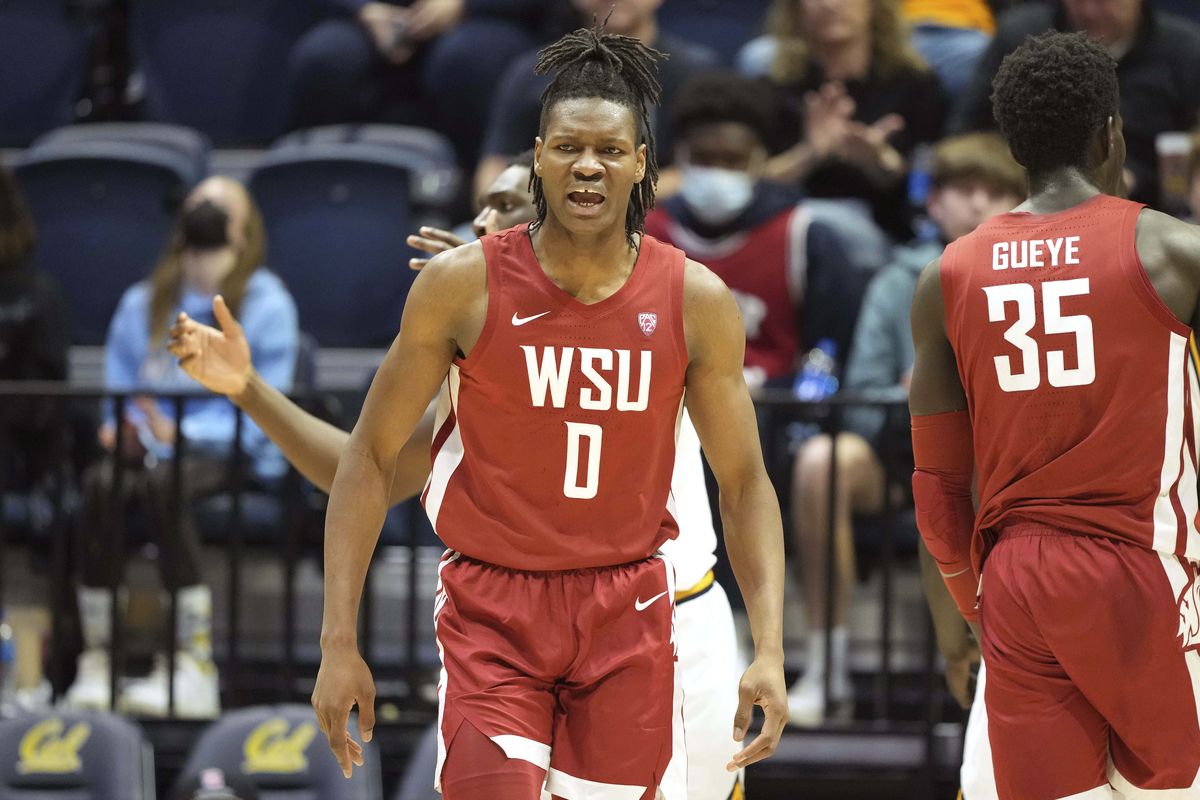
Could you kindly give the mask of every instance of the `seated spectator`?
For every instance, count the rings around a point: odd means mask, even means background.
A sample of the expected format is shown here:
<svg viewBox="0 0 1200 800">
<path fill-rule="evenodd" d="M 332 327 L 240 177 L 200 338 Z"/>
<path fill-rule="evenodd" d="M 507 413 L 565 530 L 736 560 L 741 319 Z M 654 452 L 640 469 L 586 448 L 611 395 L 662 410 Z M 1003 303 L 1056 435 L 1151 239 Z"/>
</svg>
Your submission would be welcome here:
<svg viewBox="0 0 1200 800">
<path fill-rule="evenodd" d="M 487 116 L 493 87 L 505 68 L 516 56 L 532 47 L 561 19 L 552 0 L 412 0 L 406 3 L 359 0 L 321 0 L 333 13 L 302 37 L 291 59 L 293 94 L 290 126 L 294 128 L 349 122 L 383 122 L 436 128 L 451 138 L 463 168 L 472 168 L 480 145 L 481 121 Z"/>
<path fill-rule="evenodd" d="M 67 378 L 68 329 L 64 302 L 50 277 L 32 267 L 30 260 L 35 246 L 35 229 L 29 212 L 11 173 L 0 164 L 0 380 L 30 380 L 61 381 Z M 3 473 L 0 498 L 5 524 L 37 528 L 50 522 L 49 482 L 51 475 L 56 405 L 43 400 L 7 398 L 0 405 L 0 469 Z"/>
<path fill-rule="evenodd" d="M 994 16 L 986 0 L 903 0 L 903 14 L 912 28 L 912 42 L 917 51 L 936 73 L 948 97 L 954 99 L 960 94 L 974 73 L 976 65 L 990 41 L 995 28 Z"/>
<path fill-rule="evenodd" d="M 1000 18 L 994 40 L 982 58 L 972 81 L 961 97 L 951 118 L 950 131 L 995 130 L 991 104 L 991 82 L 1005 56 L 1017 48 L 1029 35 L 1047 30 L 1082 31 L 1102 43 L 1117 60 L 1125 141 L 1127 145 L 1126 178 L 1131 199 L 1150 204 L 1160 203 L 1156 138 L 1159 133 L 1190 130 L 1197 124 L 1200 104 L 1200 26 L 1178 17 L 1156 11 L 1149 0 L 1127 0 L 1099 3 L 1092 0 L 1058 0 L 1048 3 L 1029 3 L 1014 8 Z"/>
<path fill-rule="evenodd" d="M 219 712 L 217 675 L 211 652 L 212 604 L 210 589 L 200 582 L 200 538 L 189 510 L 192 500 L 225 487 L 235 432 L 235 409 L 226 398 L 186 399 L 182 419 L 174 418 L 174 401 L 141 395 L 131 398 L 118 422 L 110 405 L 98 439 L 113 456 L 89 469 L 84 478 L 84 505 L 81 522 L 82 582 L 79 597 L 85 649 L 66 702 L 75 707 L 109 707 L 110 585 L 121 580 L 124 564 L 114 557 L 112 514 L 113 481 L 115 459 L 122 459 L 121 502 L 142 507 L 159 552 L 159 570 L 164 587 L 177 592 L 177 657 L 174 678 L 177 715 L 209 718 Z M 167 250 L 149 278 L 126 290 L 110 324 L 105 355 L 106 389 L 117 393 L 195 388 L 166 349 L 168 328 L 180 312 L 211 321 L 213 296 L 220 292 L 245 320 L 245 334 L 264 380 L 285 391 L 290 387 L 298 346 L 297 312 L 280 279 L 263 267 L 265 235 L 262 219 L 244 186 L 225 178 L 209 178 L 188 196 Z M 166 660 L 160 656 L 150 677 L 127 683 L 118 706 L 130 714 L 163 715 L 167 710 Z M 245 423 L 241 443 L 257 480 L 275 482 L 287 468 L 281 455 L 254 424 Z M 172 461 L 178 432 L 187 440 L 182 465 L 181 511 L 176 529 L 172 498 Z"/>
<path fill-rule="evenodd" d="M 813 215 L 796 189 L 763 180 L 774 116 L 771 111 L 772 91 L 767 84 L 731 73 L 712 72 L 687 82 L 671 110 L 678 135 L 675 156 L 680 169 L 680 193 L 659 203 L 646 217 L 646 233 L 681 248 L 688 256 L 705 264 L 727 283 L 739 306 L 746 329 L 745 371 L 749 385 L 789 383 L 796 370 L 799 356 L 819 338 L 830 337 L 847 351 L 867 272 L 854 267 L 841 234 Z"/>
<path fill-rule="evenodd" d="M 497 85 L 486 127 L 479 165 L 475 174 L 474 185 L 479 195 L 503 169 L 511 157 L 532 146 L 540 129 L 541 95 L 550 82 L 551 75 L 537 76 L 533 73 L 538 53 L 531 49 L 512 62 Z M 575 24 L 587 26 L 606 19 L 606 32 L 631 36 L 656 49 L 669 54 L 669 59 L 659 62 L 657 76 L 662 88 L 660 108 L 669 108 L 681 87 L 690 76 L 718 65 L 718 56 L 707 48 L 687 41 L 659 27 L 655 13 L 664 0 L 570 0 L 576 12 Z M 661 167 L 669 165 L 673 142 L 669 115 L 659 113 L 654 120 L 656 145 Z"/>
<path fill-rule="evenodd" d="M 849 676 L 846 612 L 856 579 L 852 517 L 875 514 L 883 507 L 883 491 L 906 490 L 912 460 L 907 414 L 893 414 L 891 426 L 885 426 L 885 411 L 879 408 L 858 408 L 846 412 L 847 431 L 839 436 L 837 446 L 837 503 L 834 511 L 836 587 L 831 637 L 826 633 L 826 544 L 828 540 L 831 437 L 822 434 L 806 441 L 797 457 L 794 476 L 792 510 L 798 567 L 801 573 L 809 636 L 806 671 L 789 693 L 789 716 L 796 725 L 819 725 L 825 715 L 824 680 L 825 652 L 830 651 L 830 696 L 835 703 L 850 700 L 853 691 Z M 896 250 L 894 263 L 878 274 L 867 289 L 845 375 L 844 388 L 853 391 L 894 389 L 901 398 L 906 392 L 914 357 L 909 324 L 909 311 L 918 276 L 949 242 L 968 233 L 987 218 L 1018 206 L 1025 194 L 1025 175 L 998 134 L 974 134 L 945 140 L 935 148 L 927 212 L 940 231 L 940 240 L 913 244 Z M 900 455 L 895 485 L 887 487 L 881 453 L 885 447 Z"/>
<path fill-rule="evenodd" d="M 876 222 L 898 241 L 907 241 L 913 233 L 905 189 L 910 157 L 918 144 L 936 141 L 941 135 L 945 111 L 942 91 L 937 79 L 910 45 L 897 0 L 775 0 L 767 20 L 768 35 L 748 43 L 739 56 L 740 69 L 750 74 L 769 75 L 790 101 L 784 151 L 768 162 L 765 175 L 774 180 L 802 184 L 813 197 L 852 197 L 865 201 Z"/>
</svg>

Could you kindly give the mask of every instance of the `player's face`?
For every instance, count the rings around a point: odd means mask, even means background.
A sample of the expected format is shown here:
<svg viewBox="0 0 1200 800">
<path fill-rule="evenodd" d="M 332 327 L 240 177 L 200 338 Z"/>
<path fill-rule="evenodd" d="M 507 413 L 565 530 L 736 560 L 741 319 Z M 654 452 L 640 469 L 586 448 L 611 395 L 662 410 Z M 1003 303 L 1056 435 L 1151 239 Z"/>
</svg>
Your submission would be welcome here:
<svg viewBox="0 0 1200 800">
<path fill-rule="evenodd" d="M 572 3 L 584 18 L 583 23 L 590 27 L 593 17 L 602 21 L 611 12 L 606 29 L 610 34 L 635 35 L 653 18 L 663 0 L 572 0 Z"/>
<path fill-rule="evenodd" d="M 549 216 L 573 233 L 601 233 L 615 226 L 623 230 L 632 188 L 644 178 L 646 165 L 646 145 L 637 143 L 634 113 L 622 104 L 598 98 L 575 98 L 558 102 L 549 110 L 544 135 L 535 140 L 535 171 L 542 181 Z"/>
<path fill-rule="evenodd" d="M 696 166 L 708 167 L 749 173 L 755 179 L 761 177 L 767 156 L 766 148 L 750 126 L 737 122 L 718 122 L 693 126 L 688 132 L 679 149 L 677 160 Z"/>
<path fill-rule="evenodd" d="M 800 7 L 800 14 L 804 30 L 813 41 L 825 43 L 833 43 L 858 40 L 870 35 L 873 0 L 798 0 Z"/>
<path fill-rule="evenodd" d="M 529 168 L 520 166 L 510 166 L 503 171 L 489 186 L 485 194 L 480 201 L 481 210 L 473 222 L 473 230 L 477 236 L 493 233 L 536 219 L 536 211 L 531 193 L 528 189 Z"/>
<path fill-rule="evenodd" d="M 1143 0 L 1062 0 L 1064 12 L 1071 27 L 1084 32 L 1101 43 L 1107 45 L 1126 40 L 1135 34 L 1141 13 Z"/>
<path fill-rule="evenodd" d="M 981 223 L 993 216 L 1010 211 L 1021 202 L 1021 198 L 999 187 L 981 180 L 954 180 L 932 190 L 928 198 L 927 207 L 931 218 L 938 226 L 947 243 L 971 232 Z"/>
</svg>

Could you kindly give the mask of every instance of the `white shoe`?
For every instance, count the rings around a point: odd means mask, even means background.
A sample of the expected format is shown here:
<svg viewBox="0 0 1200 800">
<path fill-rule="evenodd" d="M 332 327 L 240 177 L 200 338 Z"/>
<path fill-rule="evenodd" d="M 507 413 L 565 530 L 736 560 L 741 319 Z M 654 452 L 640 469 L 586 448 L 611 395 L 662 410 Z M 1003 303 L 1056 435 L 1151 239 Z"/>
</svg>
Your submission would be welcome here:
<svg viewBox="0 0 1200 800">
<path fill-rule="evenodd" d="M 822 725 L 826 718 L 826 709 L 823 675 L 817 672 L 809 671 L 793 685 L 788 694 L 789 723 L 801 727 L 816 727 Z M 853 699 L 853 687 L 846 676 L 837 676 L 831 681 L 830 692 L 830 700 L 837 709 L 844 712 Z"/>
<path fill-rule="evenodd" d="M 174 681 L 175 699 L 174 717 L 183 718 L 197 718 L 210 719 L 219 716 L 220 710 L 218 674 L 215 665 L 210 661 L 202 661 L 183 651 L 176 653 Z M 154 668 L 148 677 L 130 681 L 122 690 L 120 707 L 123 712 L 135 715 L 154 717 L 165 717 L 168 713 L 167 659 L 161 654 L 156 656 Z"/>
<path fill-rule="evenodd" d="M 85 651 L 78 657 L 76 678 L 64 697 L 63 702 L 66 707 L 75 709 L 108 710 L 111 705 L 110 680 L 110 663 L 108 650 L 90 649 Z"/>
</svg>

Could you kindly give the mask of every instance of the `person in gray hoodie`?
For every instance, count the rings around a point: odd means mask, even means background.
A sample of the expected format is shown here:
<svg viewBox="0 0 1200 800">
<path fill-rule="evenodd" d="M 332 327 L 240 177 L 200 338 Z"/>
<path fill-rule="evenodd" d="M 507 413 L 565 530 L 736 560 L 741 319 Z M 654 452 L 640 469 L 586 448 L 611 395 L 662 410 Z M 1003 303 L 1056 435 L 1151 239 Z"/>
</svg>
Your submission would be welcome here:
<svg viewBox="0 0 1200 800">
<path fill-rule="evenodd" d="M 792 527 L 801 574 L 808 627 L 807 668 L 789 693 L 789 715 L 794 725 L 819 725 L 825 718 L 824 670 L 826 648 L 830 648 L 830 702 L 843 706 L 853 697 L 848 668 L 846 614 L 856 575 L 853 518 L 880 512 L 885 491 L 904 491 L 902 458 L 911 459 L 907 414 L 893 412 L 889 425 L 882 407 L 859 407 L 846 411 L 846 432 L 839 434 L 837 448 L 837 501 L 834 514 L 836 586 L 832 630 L 826 630 L 825 548 L 828 535 L 829 485 L 832 450 L 832 437 L 822 434 L 807 440 L 798 454 L 793 479 Z M 875 276 L 866 291 L 844 375 L 843 388 L 851 392 L 890 393 L 898 400 L 905 398 L 914 356 L 909 323 L 909 310 L 919 273 L 952 240 L 968 233 L 990 216 L 1008 211 L 1025 197 L 1025 175 L 998 134 L 974 133 L 944 140 L 933 149 L 932 186 L 927 201 L 927 213 L 938 230 L 938 237 L 894 249 L 892 262 Z M 894 471 L 898 486 L 886 486 L 881 454 L 888 445 L 901 467 Z M 958 646 L 954 647 L 955 669 L 963 656 Z"/>
</svg>

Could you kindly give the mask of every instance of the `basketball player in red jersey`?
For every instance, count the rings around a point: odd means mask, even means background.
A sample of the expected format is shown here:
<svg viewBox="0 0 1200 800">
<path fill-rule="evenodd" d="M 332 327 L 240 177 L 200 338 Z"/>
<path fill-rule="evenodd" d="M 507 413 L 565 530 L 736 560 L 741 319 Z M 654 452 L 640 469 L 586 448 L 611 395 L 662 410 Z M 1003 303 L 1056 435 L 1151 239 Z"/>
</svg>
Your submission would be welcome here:
<svg viewBox="0 0 1200 800">
<path fill-rule="evenodd" d="M 910 399 L 916 467 L 913 482 L 920 530 L 964 616 L 980 623 L 988 673 L 985 696 L 999 795 L 1002 799 L 1200 797 L 1200 598 L 1196 582 L 1200 537 L 1197 521 L 1197 422 L 1200 418 L 1200 385 L 1188 352 L 1200 295 L 1200 229 L 1118 198 L 1125 153 L 1114 60 L 1103 48 L 1079 35 L 1052 33 L 1034 38 L 1006 58 L 994 82 L 994 113 L 1014 155 L 1027 171 L 1030 198 L 1012 213 L 999 215 L 949 246 L 923 273 L 914 298 L 912 321 L 916 358 Z M 971 504 L 972 471 L 978 488 L 978 513 Z"/>
<path fill-rule="evenodd" d="M 684 787 L 660 782 L 683 738 L 672 636 L 673 571 L 655 551 L 676 529 L 669 492 L 675 430 L 684 397 L 722 491 L 727 546 L 745 598 L 755 641 L 755 659 L 742 678 L 732 734 L 740 741 L 755 703 L 767 714 L 762 732 L 727 765 L 735 770 L 774 752 L 786 712 L 782 666 L 782 539 L 778 507 L 761 461 L 752 406 L 741 374 L 743 335 L 733 298 L 711 272 L 640 232 L 657 177 L 645 103 L 657 99 L 652 52 L 633 39 L 581 29 L 545 50 L 538 68 L 559 71 L 546 93 L 534 167 L 538 221 L 435 256 L 415 281 L 398 336 L 377 375 L 335 477 L 327 516 L 325 609 L 321 668 L 312 700 L 332 748 L 347 774 L 362 752 L 345 731 L 349 709 L 358 702 L 364 734 L 373 724 L 371 676 L 357 649 L 355 629 L 363 579 L 385 510 L 393 462 L 438 385 L 442 383 L 432 473 L 422 499 L 436 530 L 450 548 L 441 564 L 435 623 L 442 656 L 440 786 L 447 798 L 537 798 L 543 783 L 558 797 L 683 798 Z"/>
</svg>

